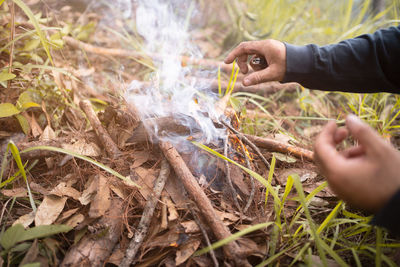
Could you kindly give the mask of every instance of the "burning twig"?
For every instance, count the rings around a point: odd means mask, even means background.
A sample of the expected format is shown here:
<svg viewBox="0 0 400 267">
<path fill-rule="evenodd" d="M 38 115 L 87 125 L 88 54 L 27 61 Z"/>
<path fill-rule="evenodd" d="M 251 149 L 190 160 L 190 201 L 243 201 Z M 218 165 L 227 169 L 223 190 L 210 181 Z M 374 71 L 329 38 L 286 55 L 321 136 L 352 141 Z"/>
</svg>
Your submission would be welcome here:
<svg viewBox="0 0 400 267">
<path fill-rule="evenodd" d="M 263 162 L 268 169 L 271 167 L 270 164 L 265 158 L 262 154 L 261 152 L 255 144 L 248 139 L 247 139 L 245 135 L 241 133 L 228 124 L 224 122 L 221 122 L 234 133 L 239 136 L 239 138 L 245 142 L 256 152 Z M 278 179 L 277 182 L 279 182 Z"/>
<path fill-rule="evenodd" d="M 83 100 L 79 103 L 81 108 L 85 113 L 89 121 L 96 133 L 104 147 L 108 155 L 112 158 L 116 158 L 120 153 L 120 152 L 117 146 L 111 138 L 110 136 L 101 124 L 101 123 L 94 111 L 91 104 L 89 100 Z"/>
<path fill-rule="evenodd" d="M 242 212 L 242 208 L 241 208 L 237 199 L 238 194 L 233 185 L 232 182 L 230 175 L 230 169 L 229 162 L 227 161 L 225 161 L 226 173 L 226 180 L 228 184 L 231 191 L 232 198 L 234 202 L 235 205 L 240 212 Z M 228 149 L 229 137 L 228 135 L 224 141 L 224 156 L 227 157 L 228 157 Z"/>
<path fill-rule="evenodd" d="M 63 39 L 67 44 L 75 48 L 83 49 L 87 52 L 97 54 L 108 56 L 123 57 L 138 57 L 142 58 L 150 55 L 151 59 L 162 60 L 162 56 L 158 54 L 154 54 L 148 55 L 148 54 L 132 50 L 121 49 L 109 48 L 105 48 L 96 46 L 86 43 L 80 41 L 68 36 L 64 36 Z M 196 59 L 186 56 L 180 56 L 181 63 L 183 66 L 188 65 L 197 65 L 205 67 L 216 68 L 220 67 L 222 71 L 229 72 L 232 70 L 232 65 L 217 61 L 209 59 Z"/>
<path fill-rule="evenodd" d="M 313 161 L 313 152 L 309 150 L 302 148 L 297 147 L 280 142 L 279 142 L 275 140 L 263 137 L 259 137 L 251 135 L 245 134 L 244 136 L 258 147 L 266 149 L 272 152 L 278 152 L 286 154 L 289 154 L 301 159 L 305 159 L 311 161 Z"/>
<path fill-rule="evenodd" d="M 127 267 L 135 263 L 134 259 L 147 233 L 151 219 L 153 215 L 155 208 L 165 184 L 170 172 L 170 167 L 166 159 L 164 158 L 161 163 L 161 169 L 158 177 L 154 184 L 152 196 L 148 198 L 141 219 L 139 223 L 137 232 L 131 241 L 127 250 L 126 251 L 125 256 L 120 265 L 122 267 Z"/>
<path fill-rule="evenodd" d="M 217 239 L 222 239 L 229 237 L 231 234 L 229 230 L 217 216 L 209 199 L 201 188 L 185 163 L 175 148 L 169 142 L 160 142 L 160 147 L 163 153 L 173 168 L 176 174 L 180 179 L 192 199 L 196 204 L 202 214 L 208 225 L 212 230 Z M 242 258 L 245 256 L 236 242 L 230 242 L 223 247 L 225 255 L 238 266 L 250 266 L 246 259 Z"/>
</svg>

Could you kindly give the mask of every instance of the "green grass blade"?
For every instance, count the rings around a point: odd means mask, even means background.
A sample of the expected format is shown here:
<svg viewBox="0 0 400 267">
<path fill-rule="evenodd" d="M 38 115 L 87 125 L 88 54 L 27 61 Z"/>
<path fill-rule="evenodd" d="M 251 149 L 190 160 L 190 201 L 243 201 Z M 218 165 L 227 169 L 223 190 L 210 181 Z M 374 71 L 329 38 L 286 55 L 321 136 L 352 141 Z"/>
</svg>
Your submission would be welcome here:
<svg viewBox="0 0 400 267">
<path fill-rule="evenodd" d="M 268 178 L 267 182 L 270 184 L 271 184 L 274 172 L 276 161 L 276 159 L 274 155 L 273 154 L 272 159 L 270 165 L 271 166 L 269 171 Z M 264 206 L 266 207 L 267 206 L 267 202 L 269 193 L 269 189 L 267 188 L 266 187 L 265 198 L 265 202 Z"/>
<path fill-rule="evenodd" d="M 34 212 L 36 212 L 37 209 L 34 201 L 27 178 L 24 166 L 21 159 L 20 153 L 17 147 L 14 143 L 13 141 L 9 141 L 8 145 L 7 146 L 7 154 L 10 150 L 12 154 L 14 159 L 15 160 L 20 171 L 26 183 L 27 187 L 28 194 L 31 206 Z"/>
<path fill-rule="evenodd" d="M 343 201 L 339 201 L 337 205 L 335 207 L 329 214 L 325 219 L 320 225 L 317 230 L 317 234 L 320 234 L 335 217 L 336 217 L 337 213 L 337 212 L 342 205 L 343 203 Z"/>
<path fill-rule="evenodd" d="M 21 0 L 13 0 L 13 2 L 19 6 L 24 12 L 28 17 L 32 23 L 36 30 L 41 42 L 44 49 L 46 53 L 52 64 L 53 65 L 54 65 L 50 52 L 47 41 L 47 39 L 42 30 L 36 18 L 30 8 Z"/>
<path fill-rule="evenodd" d="M 108 167 L 103 164 L 96 161 L 88 157 L 75 153 L 75 152 L 56 147 L 48 146 L 37 146 L 29 148 L 28 148 L 20 152 L 22 153 L 26 153 L 31 151 L 40 150 L 45 150 L 57 152 L 69 155 L 86 161 L 102 169 L 119 178 L 124 181 L 130 185 L 135 186 L 140 188 L 140 186 L 133 182 L 129 177 L 125 177 L 120 174 L 112 169 Z"/>
<path fill-rule="evenodd" d="M 255 231 L 261 229 L 266 228 L 273 224 L 273 222 L 267 222 L 265 223 L 257 224 L 249 227 L 245 229 L 233 234 L 230 236 L 215 243 L 196 252 L 193 256 L 199 256 L 208 252 L 212 250 L 214 250 L 231 242 L 247 234 Z"/>
</svg>

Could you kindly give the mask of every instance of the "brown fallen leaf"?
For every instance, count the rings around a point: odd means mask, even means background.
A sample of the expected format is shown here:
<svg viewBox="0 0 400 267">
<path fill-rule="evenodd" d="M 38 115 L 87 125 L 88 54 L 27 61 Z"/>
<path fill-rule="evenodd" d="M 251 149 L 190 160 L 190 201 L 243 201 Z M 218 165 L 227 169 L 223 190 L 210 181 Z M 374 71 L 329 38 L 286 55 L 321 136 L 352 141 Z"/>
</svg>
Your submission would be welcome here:
<svg viewBox="0 0 400 267">
<path fill-rule="evenodd" d="M 16 220 L 12 225 L 21 224 L 26 228 L 33 223 L 34 219 L 35 219 L 35 215 L 34 211 L 31 211 L 30 213 L 23 215 Z"/>
<path fill-rule="evenodd" d="M 91 203 L 89 213 L 89 217 L 93 218 L 97 218 L 104 215 L 105 213 L 109 208 L 111 204 L 110 195 L 110 190 L 109 186 L 107 182 L 107 178 L 102 175 L 97 175 L 95 179 L 97 193 Z"/>
<path fill-rule="evenodd" d="M 185 233 L 190 234 L 197 233 L 201 230 L 200 229 L 198 225 L 194 220 L 190 220 L 190 221 L 181 222 L 181 226 L 185 229 Z"/>
<path fill-rule="evenodd" d="M 49 194 L 54 195 L 61 197 L 65 196 L 70 197 L 78 201 L 81 196 L 81 193 L 75 189 L 71 187 L 68 187 L 65 182 L 61 182 L 61 183 L 57 185 L 54 189 L 49 192 Z"/>
<path fill-rule="evenodd" d="M 17 188 L 13 189 L 6 189 L 0 190 L 0 191 L 4 196 L 11 197 L 26 197 L 28 196 L 27 191 L 25 188 Z"/>
<path fill-rule="evenodd" d="M 191 256 L 192 256 L 199 246 L 201 242 L 200 240 L 196 239 L 192 240 L 190 240 L 186 242 L 180 247 L 176 253 L 175 263 L 177 267 L 178 266 L 183 263 Z"/>
<path fill-rule="evenodd" d="M 154 170 L 151 170 L 140 167 L 133 169 L 135 178 L 137 178 L 133 180 L 141 187 L 139 190 L 144 199 L 147 200 L 150 195 L 151 195 L 154 182 L 156 178 L 156 174 Z"/>
<path fill-rule="evenodd" d="M 73 228 L 74 228 L 84 221 L 85 217 L 83 214 L 77 213 L 79 214 L 76 214 L 67 220 L 64 224 L 69 226 Z"/>
<path fill-rule="evenodd" d="M 142 151 L 138 151 L 134 152 L 134 163 L 132 164 L 132 168 L 136 168 L 139 167 L 146 162 L 147 162 L 150 156 L 150 152 L 148 150 L 144 150 Z"/>
<path fill-rule="evenodd" d="M 232 165 L 230 165 L 230 174 L 232 181 L 236 186 L 244 195 L 249 196 L 250 194 L 249 186 L 244 181 L 244 177 L 243 172 L 239 167 Z"/>
<path fill-rule="evenodd" d="M 92 200 L 94 196 L 95 192 L 97 188 L 94 177 L 92 176 L 87 182 L 85 186 L 85 190 L 83 191 L 79 200 L 82 205 L 88 205 Z"/>
<path fill-rule="evenodd" d="M 97 157 L 101 155 L 101 149 L 94 143 L 88 143 L 84 140 L 83 139 L 79 139 L 79 140 L 72 144 L 62 144 L 62 148 L 68 150 L 72 151 L 81 155 L 95 157 Z"/>
<path fill-rule="evenodd" d="M 42 136 L 41 134 L 40 139 L 41 141 L 45 141 L 54 140 L 56 137 L 56 135 L 54 131 L 51 127 L 52 126 L 47 125 L 43 131 Z"/>
<path fill-rule="evenodd" d="M 287 179 L 290 175 L 296 174 L 300 177 L 300 181 L 303 182 L 307 180 L 311 180 L 315 178 L 317 175 L 317 173 L 308 169 L 294 168 L 290 168 L 288 169 L 284 169 L 278 173 L 277 177 L 281 183 L 281 184 L 286 185 Z"/>
<path fill-rule="evenodd" d="M 67 197 L 61 197 L 50 195 L 46 196 L 45 196 L 42 202 L 38 208 L 35 217 L 35 224 L 36 226 L 41 225 L 49 225 L 56 221 L 56 220 L 64 208 Z"/>
<path fill-rule="evenodd" d="M 61 224 L 62 222 L 70 217 L 76 213 L 79 209 L 80 208 L 76 208 L 69 210 L 62 213 L 61 216 L 57 219 L 56 223 Z"/>
<path fill-rule="evenodd" d="M 168 221 L 174 221 L 179 218 L 179 215 L 175 207 L 175 206 L 170 197 L 166 197 L 166 199 L 165 199 L 168 210 L 169 215 L 168 216 Z"/>
</svg>

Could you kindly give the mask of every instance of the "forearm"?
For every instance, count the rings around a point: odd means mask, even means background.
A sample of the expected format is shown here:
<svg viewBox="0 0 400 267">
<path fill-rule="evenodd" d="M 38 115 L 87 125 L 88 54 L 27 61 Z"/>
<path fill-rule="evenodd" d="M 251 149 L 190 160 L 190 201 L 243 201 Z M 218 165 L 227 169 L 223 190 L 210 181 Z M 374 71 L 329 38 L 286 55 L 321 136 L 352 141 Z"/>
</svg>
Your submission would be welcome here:
<svg viewBox="0 0 400 267">
<path fill-rule="evenodd" d="M 286 44 L 286 72 L 283 82 L 298 82 L 307 88 L 334 91 L 363 92 L 385 92 L 400 93 L 400 27 L 392 27 L 378 31 L 373 34 L 363 35 L 353 39 L 346 40 L 336 44 L 320 47 L 316 45 L 297 46 Z"/>
</svg>

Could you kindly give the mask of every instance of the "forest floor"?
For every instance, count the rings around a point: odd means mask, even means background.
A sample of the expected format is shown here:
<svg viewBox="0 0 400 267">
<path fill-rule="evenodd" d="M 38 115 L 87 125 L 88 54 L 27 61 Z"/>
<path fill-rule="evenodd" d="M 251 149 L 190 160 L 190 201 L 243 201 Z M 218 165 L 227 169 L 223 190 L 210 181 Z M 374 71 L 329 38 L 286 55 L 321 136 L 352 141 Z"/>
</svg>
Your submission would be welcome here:
<svg viewBox="0 0 400 267">
<path fill-rule="evenodd" d="M 0 66 L 5 66 L 0 74 L 0 120 L 1 162 L 0 187 L 1 209 L 0 263 L 4 266 L 130 266 L 251 266 L 260 265 L 353 266 L 398 265 L 400 260 L 399 245 L 386 231 L 367 225 L 372 216 L 352 209 L 338 200 L 313 162 L 313 141 L 327 120 L 336 120 L 340 125 L 349 111 L 372 108 L 378 120 L 389 122 L 387 130 L 395 124 L 399 100 L 388 94 L 362 95 L 314 93 L 296 84 L 265 83 L 259 86 L 245 87 L 241 85 L 243 77 L 236 69 L 222 63 L 223 56 L 235 44 L 225 35 L 230 23 L 223 4 L 201 1 L 190 22 L 197 27 L 187 32 L 197 54 L 176 57 L 183 72 L 175 82 L 179 92 L 168 91 L 165 95 L 160 88 L 169 83 L 162 74 L 155 75 L 158 69 L 157 62 L 164 62 L 168 57 L 145 50 L 146 41 L 134 19 L 141 2 L 126 6 L 123 1 L 110 5 L 86 1 L 27 1 L 5 1 L 0 7 Z M 149 96 L 146 90 L 159 91 L 160 102 L 134 101 L 136 95 Z M 212 122 L 209 127 L 221 134 L 209 142 L 203 124 Z M 198 86 L 199 93 L 186 98 L 178 89 Z M 167 105 L 165 116 L 149 116 L 148 112 Z M 185 113 L 185 102 L 199 109 L 193 113 Z M 387 131 L 385 137 L 396 145 L 396 138 Z M 194 7 L 188 3 L 184 8 L 185 14 Z"/>
</svg>

